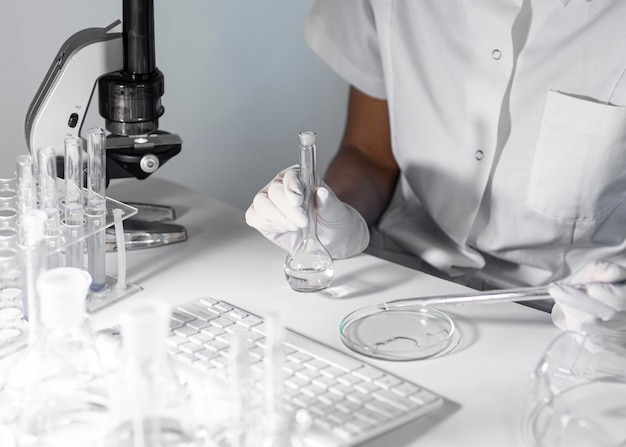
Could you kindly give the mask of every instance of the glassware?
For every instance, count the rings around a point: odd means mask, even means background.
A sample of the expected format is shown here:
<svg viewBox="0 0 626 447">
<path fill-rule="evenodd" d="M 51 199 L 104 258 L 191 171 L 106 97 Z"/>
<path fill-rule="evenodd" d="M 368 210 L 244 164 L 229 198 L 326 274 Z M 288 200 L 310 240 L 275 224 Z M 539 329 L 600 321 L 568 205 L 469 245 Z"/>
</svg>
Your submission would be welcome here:
<svg viewBox="0 0 626 447">
<path fill-rule="evenodd" d="M 10 375 L 8 385 L 13 391 L 17 418 L 15 430 L 19 446 L 56 447 L 79 447 L 100 445 L 108 425 L 108 390 L 103 369 L 100 364 L 94 345 L 85 310 L 85 300 L 91 279 L 87 272 L 73 268 L 58 268 L 41 273 L 37 281 L 37 291 L 41 299 L 40 317 L 41 328 L 36 338 L 30 338 L 26 350 Z"/>
<path fill-rule="evenodd" d="M 2 179 L 0 177 L 0 204 L 10 204 L 15 205 L 17 201 L 17 177 Z"/>
<path fill-rule="evenodd" d="M 310 131 L 299 132 L 300 144 L 300 155 L 299 178 L 302 187 L 303 199 L 303 206 L 309 216 L 306 227 L 300 230 L 298 240 L 286 259 L 284 265 L 285 275 L 292 289 L 301 292 L 313 292 L 322 290 L 328 287 L 334 275 L 334 267 L 332 257 L 317 237 L 317 212 L 314 197 L 317 185 L 316 162 L 315 153 L 316 149 L 315 142 L 316 133 Z"/>
<path fill-rule="evenodd" d="M 60 212 L 58 200 L 57 185 L 56 152 L 54 148 L 50 147 L 46 147 L 37 150 L 39 198 L 40 206 L 38 207 L 46 213 L 45 236 L 44 236 L 47 253 L 46 267 L 51 268 L 62 267 Z"/>
<path fill-rule="evenodd" d="M 19 155 L 16 159 L 17 187 L 18 185 L 17 198 L 17 210 L 21 216 L 26 210 L 37 208 L 37 197 L 35 172 L 33 160 L 30 155 Z"/>
<path fill-rule="evenodd" d="M 66 240 L 66 250 L 65 265 L 69 267 L 84 268 L 84 256 L 83 239 L 84 229 L 83 224 L 84 216 L 83 195 L 82 191 L 83 185 L 83 156 L 82 141 L 80 138 L 70 137 L 65 140 L 65 165 L 64 169 L 65 183 L 66 188 L 64 201 L 65 213 L 64 223 Z"/>
<path fill-rule="evenodd" d="M 422 296 L 391 300 L 379 304 L 358 309 L 347 315 L 340 324 L 340 335 L 344 344 L 356 352 L 375 358 L 390 360 L 414 360 L 435 356 L 454 347 L 460 336 L 449 316 L 434 307 L 438 305 L 459 305 L 475 303 L 494 303 L 551 300 L 549 285 L 432 296 Z M 569 286 L 584 290 L 591 283 L 569 284 Z"/>
<path fill-rule="evenodd" d="M 402 361 L 423 359 L 437 355 L 454 345 L 457 333 L 455 325 L 451 318 L 439 310 L 425 306 L 414 309 L 400 308 L 382 309 L 378 306 L 370 306 L 356 310 L 349 314 L 340 322 L 340 334 L 342 342 L 354 351 L 377 359 Z"/>
<path fill-rule="evenodd" d="M 91 286 L 91 291 L 101 295 L 107 292 L 106 277 L 106 247 L 104 227 L 106 222 L 106 200 L 105 196 L 106 176 L 106 161 L 105 152 L 106 148 L 105 131 L 101 128 L 92 128 L 88 130 L 87 151 L 88 156 L 87 183 L 88 194 L 86 215 L 89 237 L 87 241 L 88 263 L 88 270 L 93 279 Z"/>
<path fill-rule="evenodd" d="M 24 324 L 22 319 L 24 314 L 23 309 L 22 297 L 19 274 L 20 255 L 17 248 L 17 244 L 5 246 L 0 249 L 0 348 L 13 342 L 22 336 L 25 332 Z"/>
<path fill-rule="evenodd" d="M 626 333 L 599 328 L 591 328 L 585 333 L 563 332 L 549 345 L 534 371 L 532 385 L 532 390 L 523 419 L 523 431 L 528 445 L 539 447 L 564 447 L 569 446 L 588 447 L 626 446 Z"/>
<path fill-rule="evenodd" d="M 43 243 L 44 237 L 44 230 L 47 218 L 46 214 L 43 210 L 29 209 L 24 212 L 20 217 L 20 226 L 22 237 L 19 247 L 21 275 L 22 297 L 24 315 L 25 319 L 29 321 L 29 330 L 30 334 L 35 334 L 40 328 L 40 302 L 36 282 L 38 277 L 45 266 L 45 259 L 46 255 Z"/>
<path fill-rule="evenodd" d="M 265 322 L 267 329 L 266 335 L 264 381 L 264 395 L 263 410 L 260 423 L 255 425 L 259 438 L 256 445 L 261 445 L 267 447 L 292 447 L 304 445 L 302 435 L 310 426 L 310 417 L 303 408 L 295 414 L 287 410 L 285 395 L 286 389 L 284 383 L 284 329 L 279 313 L 271 312 Z"/>
<path fill-rule="evenodd" d="M 166 338 L 169 330 L 170 310 L 165 302 L 148 301 L 138 303 L 122 314 L 120 321 L 122 340 L 122 355 L 119 374 L 113 387 L 112 404 L 112 429 L 108 436 L 105 445 L 112 447 L 189 447 L 198 445 L 193 429 L 193 421 L 189 396 L 171 364 L 166 348 Z"/>
</svg>

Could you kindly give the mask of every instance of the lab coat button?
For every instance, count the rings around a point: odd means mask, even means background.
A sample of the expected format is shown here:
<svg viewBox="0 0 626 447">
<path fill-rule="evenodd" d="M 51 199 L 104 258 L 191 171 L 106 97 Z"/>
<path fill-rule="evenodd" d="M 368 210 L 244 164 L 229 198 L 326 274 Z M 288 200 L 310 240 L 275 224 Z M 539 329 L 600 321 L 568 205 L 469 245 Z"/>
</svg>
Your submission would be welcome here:
<svg viewBox="0 0 626 447">
<path fill-rule="evenodd" d="M 484 154 L 482 150 L 477 150 L 475 153 L 475 159 L 481 161 L 484 155 Z"/>
<path fill-rule="evenodd" d="M 499 60 L 501 58 L 502 54 L 500 50 L 498 49 L 494 49 L 491 54 L 493 59 L 495 60 Z"/>
</svg>

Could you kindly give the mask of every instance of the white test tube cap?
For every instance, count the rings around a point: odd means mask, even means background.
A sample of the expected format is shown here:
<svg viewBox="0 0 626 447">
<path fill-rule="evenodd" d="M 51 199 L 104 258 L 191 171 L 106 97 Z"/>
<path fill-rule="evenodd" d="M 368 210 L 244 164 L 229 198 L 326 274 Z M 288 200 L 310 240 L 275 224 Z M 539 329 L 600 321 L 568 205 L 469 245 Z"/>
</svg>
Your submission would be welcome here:
<svg viewBox="0 0 626 447">
<path fill-rule="evenodd" d="M 40 274 L 36 282 L 36 287 L 40 302 L 40 319 L 45 326 L 67 326 L 79 324 L 83 321 L 86 313 L 86 298 L 92 279 L 88 272 L 77 268 L 67 267 L 62 267 L 45 271 Z"/>
<path fill-rule="evenodd" d="M 138 359 L 148 359 L 164 351 L 166 338 L 169 330 L 170 318 L 171 313 L 169 305 L 163 301 L 157 300 L 134 302 L 120 317 L 120 324 L 123 350 L 127 353 Z"/>
<path fill-rule="evenodd" d="M 311 131 L 303 131 L 299 133 L 300 144 L 304 146 L 311 146 L 315 144 L 316 134 L 315 132 Z"/>
</svg>

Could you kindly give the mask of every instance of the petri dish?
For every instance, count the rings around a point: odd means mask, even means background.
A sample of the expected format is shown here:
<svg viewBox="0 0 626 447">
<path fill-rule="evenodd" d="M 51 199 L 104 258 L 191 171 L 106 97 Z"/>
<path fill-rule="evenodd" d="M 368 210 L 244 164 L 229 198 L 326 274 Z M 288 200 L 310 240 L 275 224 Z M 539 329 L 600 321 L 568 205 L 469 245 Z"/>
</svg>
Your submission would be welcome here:
<svg viewBox="0 0 626 447">
<path fill-rule="evenodd" d="M 418 360 L 434 356 L 442 352 L 452 344 L 455 333 L 455 324 L 449 316 L 439 310 L 429 307 L 414 307 L 410 309 L 392 309 L 386 310 L 376 306 L 369 306 L 355 311 L 347 315 L 340 324 L 340 333 L 342 342 L 349 348 L 356 352 L 377 359 L 400 361 Z"/>
</svg>

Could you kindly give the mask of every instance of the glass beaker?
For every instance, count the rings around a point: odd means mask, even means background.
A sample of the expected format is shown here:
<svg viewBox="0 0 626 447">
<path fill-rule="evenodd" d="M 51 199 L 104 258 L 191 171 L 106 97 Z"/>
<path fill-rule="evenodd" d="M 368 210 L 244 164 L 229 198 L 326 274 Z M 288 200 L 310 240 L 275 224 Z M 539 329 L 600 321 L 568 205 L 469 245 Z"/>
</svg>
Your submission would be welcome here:
<svg viewBox="0 0 626 447">
<path fill-rule="evenodd" d="M 148 301 L 139 303 L 124 312 L 120 319 L 122 342 L 122 355 L 119 374 L 114 381 L 112 400 L 112 429 L 107 437 L 106 447 L 194 447 L 198 445 L 194 431 L 190 397 L 171 364 L 166 348 L 170 317 L 170 308 L 165 302 Z"/>
<path fill-rule="evenodd" d="M 566 332 L 558 336 L 546 350 L 533 374 L 533 387 L 524 418 L 523 432 L 528 444 L 537 447 L 564 447 L 568 446 L 587 447 L 604 447 L 626 445 L 626 334 L 603 331 L 603 333 L 586 334 Z"/>
<path fill-rule="evenodd" d="M 334 266 L 332 257 L 317 237 L 317 211 L 314 197 L 317 186 L 315 133 L 311 131 L 299 132 L 300 144 L 300 156 L 299 175 L 303 196 L 303 206 L 308 215 L 307 225 L 300 230 L 298 240 L 286 258 L 284 265 L 285 275 L 292 289 L 301 292 L 314 292 L 327 288 L 334 277 Z"/>
<path fill-rule="evenodd" d="M 26 351 L 9 378 L 8 384 L 13 391 L 17 411 L 16 430 L 18 445 L 44 447 L 79 447 L 100 445 L 108 425 L 108 389 L 104 372 L 97 355 L 88 323 L 85 300 L 91 280 L 87 272 L 73 268 L 58 268 L 41 273 L 37 281 L 37 291 L 41 297 L 40 320 L 41 326 L 37 337 L 30 338 Z"/>
</svg>

